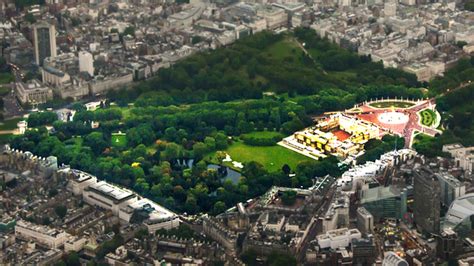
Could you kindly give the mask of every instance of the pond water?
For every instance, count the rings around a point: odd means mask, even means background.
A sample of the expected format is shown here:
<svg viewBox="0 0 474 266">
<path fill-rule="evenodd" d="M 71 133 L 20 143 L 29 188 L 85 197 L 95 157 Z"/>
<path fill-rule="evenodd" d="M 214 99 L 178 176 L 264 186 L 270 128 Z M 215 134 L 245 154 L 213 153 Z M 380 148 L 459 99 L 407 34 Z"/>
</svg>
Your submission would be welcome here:
<svg viewBox="0 0 474 266">
<path fill-rule="evenodd" d="M 237 184 L 241 175 L 240 173 L 228 167 L 224 167 L 226 174 L 221 178 L 224 180 L 231 180 L 233 184 Z M 222 167 L 219 165 L 214 164 L 210 164 L 206 167 L 209 169 L 213 169 L 218 170 Z"/>
</svg>

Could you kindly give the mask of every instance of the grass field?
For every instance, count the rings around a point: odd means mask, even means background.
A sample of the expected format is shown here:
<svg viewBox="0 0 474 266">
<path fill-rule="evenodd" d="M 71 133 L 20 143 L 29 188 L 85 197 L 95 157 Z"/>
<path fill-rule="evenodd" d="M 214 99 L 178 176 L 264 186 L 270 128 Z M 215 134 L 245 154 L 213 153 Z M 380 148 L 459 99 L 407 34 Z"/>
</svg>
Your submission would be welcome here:
<svg viewBox="0 0 474 266">
<path fill-rule="evenodd" d="M 9 93 L 11 89 L 9 88 L 0 86 L 0 96 L 4 96 L 8 94 Z"/>
<path fill-rule="evenodd" d="M 8 142 L 11 136 L 13 136 L 13 134 L 0 134 L 0 144 L 4 144 Z"/>
<path fill-rule="evenodd" d="M 14 79 L 13 75 L 9 73 L 0 73 L 0 84 L 4 84 L 12 82 Z"/>
<path fill-rule="evenodd" d="M 284 137 L 281 133 L 273 131 L 257 131 L 241 135 L 243 136 L 256 138 L 267 139 L 271 139 L 275 137 Z"/>
<path fill-rule="evenodd" d="M 282 60 L 288 57 L 297 58 L 301 57 L 301 56 L 303 52 L 294 39 L 286 38 L 269 47 L 267 51 L 270 56 L 276 59 Z"/>
<path fill-rule="evenodd" d="M 400 108 L 408 108 L 414 106 L 414 104 L 409 102 L 397 101 L 389 101 L 387 102 L 381 102 L 369 104 L 370 106 L 378 108 L 389 108 L 393 107 Z"/>
<path fill-rule="evenodd" d="M 13 119 L 0 121 L 0 131 L 5 130 L 13 130 L 17 128 L 17 123 L 22 120 L 24 119 L 22 118 L 15 118 Z"/>
<path fill-rule="evenodd" d="M 436 121 L 436 113 L 433 111 L 429 109 L 425 109 L 421 111 L 420 110 L 419 114 L 421 117 L 421 124 L 425 126 L 432 126 Z"/>
<path fill-rule="evenodd" d="M 280 170 L 284 164 L 288 164 L 293 171 L 299 163 L 303 161 L 309 161 L 311 159 L 302 155 L 285 148 L 277 145 L 273 146 L 250 146 L 240 142 L 235 142 L 224 151 L 229 154 L 233 160 L 244 163 L 246 162 L 255 161 L 261 163 L 268 171 L 272 172 Z M 211 162 L 216 163 L 217 161 L 215 152 L 205 157 Z M 231 164 L 226 164 L 227 166 L 231 166 Z"/>
<path fill-rule="evenodd" d="M 126 134 L 124 133 L 112 133 L 111 138 L 111 144 L 114 148 L 115 147 L 121 148 L 126 146 L 127 145 L 127 141 Z"/>
</svg>

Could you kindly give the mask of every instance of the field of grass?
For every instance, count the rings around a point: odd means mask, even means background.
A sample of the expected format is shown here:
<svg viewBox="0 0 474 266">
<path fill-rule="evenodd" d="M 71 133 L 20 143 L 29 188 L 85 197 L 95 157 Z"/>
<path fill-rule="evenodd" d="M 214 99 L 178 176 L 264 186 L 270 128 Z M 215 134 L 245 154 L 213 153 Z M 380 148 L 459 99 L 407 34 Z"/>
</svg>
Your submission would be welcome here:
<svg viewBox="0 0 474 266">
<path fill-rule="evenodd" d="M 14 79 L 13 75 L 9 73 L 0 73 L 0 84 L 6 84 L 12 82 Z"/>
<path fill-rule="evenodd" d="M 115 147 L 121 148 L 126 146 L 127 145 L 127 141 L 126 134 L 124 133 L 112 133 L 111 138 L 111 144 L 114 148 Z"/>
<path fill-rule="evenodd" d="M 294 39 L 286 38 L 274 44 L 270 47 L 269 47 L 267 51 L 270 56 L 276 59 L 283 60 L 288 57 L 295 58 L 299 58 L 302 54 L 303 52 Z"/>
<path fill-rule="evenodd" d="M 4 96 L 8 94 L 9 93 L 11 89 L 9 88 L 0 86 L 0 96 Z"/>
<path fill-rule="evenodd" d="M 433 111 L 429 109 L 425 109 L 421 111 L 420 111 L 419 115 L 421 116 L 421 124 L 425 126 L 432 126 L 436 121 L 436 113 Z"/>
<path fill-rule="evenodd" d="M 0 144 L 4 144 L 8 142 L 11 136 L 13 136 L 13 134 L 0 134 Z"/>
<path fill-rule="evenodd" d="M 400 108 L 408 108 L 414 106 L 414 104 L 409 102 L 399 101 L 390 101 L 386 102 L 382 102 L 374 103 L 370 104 L 370 106 L 378 108 L 389 108 L 393 107 Z"/>
<path fill-rule="evenodd" d="M 271 139 L 275 137 L 282 137 L 284 136 L 280 133 L 275 131 L 256 131 L 251 133 L 243 134 L 242 136 L 254 138 L 269 139 Z"/>
<path fill-rule="evenodd" d="M 13 119 L 0 121 L 0 131 L 7 130 L 13 130 L 17 128 L 17 123 L 22 120 L 24 119 L 22 118 L 15 118 Z"/>
<path fill-rule="evenodd" d="M 250 146 L 240 142 L 235 142 L 224 151 L 229 154 L 233 160 L 244 163 L 246 162 L 255 161 L 263 165 L 268 171 L 273 172 L 280 170 L 284 164 L 288 164 L 293 171 L 299 163 L 303 161 L 308 161 L 312 159 L 285 148 L 277 145 L 273 146 Z M 218 162 L 217 161 L 215 152 L 209 155 L 205 158 L 214 163 Z M 231 167 L 231 164 L 225 164 Z"/>
</svg>

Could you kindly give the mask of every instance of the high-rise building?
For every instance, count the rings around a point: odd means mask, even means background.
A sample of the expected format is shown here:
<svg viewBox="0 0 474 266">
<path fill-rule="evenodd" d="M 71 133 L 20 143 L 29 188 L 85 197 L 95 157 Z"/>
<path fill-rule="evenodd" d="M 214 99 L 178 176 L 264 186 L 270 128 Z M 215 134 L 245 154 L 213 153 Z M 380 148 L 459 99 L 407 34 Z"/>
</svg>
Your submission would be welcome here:
<svg viewBox="0 0 474 266">
<path fill-rule="evenodd" d="M 54 57 L 57 55 L 56 46 L 56 36 L 55 38 L 56 33 L 55 26 L 51 24 L 44 22 L 39 22 L 33 27 L 34 43 L 35 60 L 37 65 L 42 65 L 45 58 L 50 57 Z"/>
<path fill-rule="evenodd" d="M 79 68 L 80 72 L 87 72 L 91 77 L 94 76 L 94 65 L 93 67 L 94 60 L 92 54 L 86 51 L 80 51 L 79 54 Z"/>
<path fill-rule="evenodd" d="M 460 181 L 450 174 L 448 173 L 437 173 L 436 175 L 440 183 L 441 191 L 441 201 L 444 206 L 449 207 L 454 200 L 464 195 L 465 193 L 465 185 Z"/>
<path fill-rule="evenodd" d="M 457 233 L 453 230 L 449 228 L 445 228 L 440 234 L 437 238 L 437 255 L 445 260 L 454 259 L 458 255 L 459 255 L 462 249 L 462 242 Z"/>
<path fill-rule="evenodd" d="M 437 177 L 435 176 L 433 172 L 426 168 L 419 168 L 414 171 L 414 220 L 419 231 L 425 233 L 439 233 L 440 223 L 440 195 L 441 191 L 440 184 Z"/>
<path fill-rule="evenodd" d="M 372 232 L 374 228 L 374 218 L 372 214 L 365 208 L 360 206 L 357 210 L 357 226 L 360 231 L 367 234 L 373 233 Z"/>
</svg>

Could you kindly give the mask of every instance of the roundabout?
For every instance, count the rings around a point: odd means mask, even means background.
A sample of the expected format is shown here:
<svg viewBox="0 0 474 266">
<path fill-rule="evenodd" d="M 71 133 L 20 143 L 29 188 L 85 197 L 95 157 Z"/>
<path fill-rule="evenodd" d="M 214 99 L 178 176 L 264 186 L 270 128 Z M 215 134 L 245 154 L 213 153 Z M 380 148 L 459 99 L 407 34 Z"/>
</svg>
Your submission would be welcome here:
<svg viewBox="0 0 474 266">
<path fill-rule="evenodd" d="M 411 147 L 414 136 L 418 131 L 430 136 L 434 136 L 441 132 L 435 127 L 436 123 L 439 119 L 435 108 L 436 104 L 434 99 L 420 100 L 382 99 L 363 103 L 355 106 L 346 113 L 353 115 L 359 119 L 372 123 L 378 126 L 381 130 L 380 134 L 395 134 L 404 137 L 406 147 Z"/>
<path fill-rule="evenodd" d="M 409 120 L 409 116 L 401 112 L 392 111 L 390 112 L 386 112 L 379 114 L 377 118 L 381 123 L 386 124 L 392 125 L 393 124 L 404 124 L 408 122 Z"/>
</svg>

